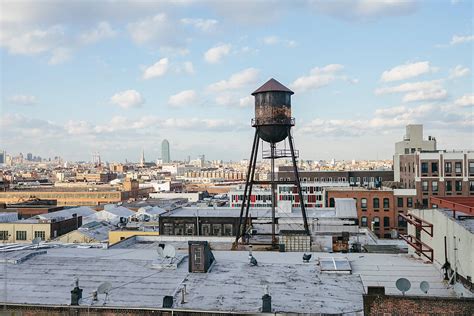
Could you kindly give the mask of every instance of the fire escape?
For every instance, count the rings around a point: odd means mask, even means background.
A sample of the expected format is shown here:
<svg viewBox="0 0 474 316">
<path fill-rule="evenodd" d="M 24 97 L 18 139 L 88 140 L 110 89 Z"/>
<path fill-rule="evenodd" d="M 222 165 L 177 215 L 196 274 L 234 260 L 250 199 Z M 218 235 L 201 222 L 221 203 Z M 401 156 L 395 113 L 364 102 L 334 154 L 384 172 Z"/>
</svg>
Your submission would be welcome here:
<svg viewBox="0 0 474 316">
<path fill-rule="evenodd" d="M 421 232 L 423 231 L 433 238 L 433 224 L 430 223 L 412 214 L 400 214 L 400 216 L 406 220 L 408 224 L 415 226 L 415 236 L 407 234 L 408 235 L 400 235 L 400 238 L 406 241 L 409 245 L 413 247 L 418 255 L 423 255 L 432 262 L 434 257 L 433 250 L 434 249 L 421 241 Z"/>
</svg>

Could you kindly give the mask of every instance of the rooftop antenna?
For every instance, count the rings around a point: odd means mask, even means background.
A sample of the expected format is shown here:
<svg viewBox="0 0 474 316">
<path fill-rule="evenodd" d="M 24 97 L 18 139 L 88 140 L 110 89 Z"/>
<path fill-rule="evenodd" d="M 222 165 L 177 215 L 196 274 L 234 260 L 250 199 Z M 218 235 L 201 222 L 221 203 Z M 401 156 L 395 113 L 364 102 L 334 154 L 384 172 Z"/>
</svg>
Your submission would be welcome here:
<svg viewBox="0 0 474 316">
<path fill-rule="evenodd" d="M 422 281 L 420 284 L 420 288 L 423 293 L 427 294 L 430 288 L 430 286 L 428 282 L 426 281 Z"/>
<path fill-rule="evenodd" d="M 105 297 L 103 305 L 107 305 L 106 304 L 110 290 L 112 289 L 112 284 L 109 282 L 105 282 L 101 284 L 100 284 L 97 290 L 97 294 L 105 294 Z"/>
<path fill-rule="evenodd" d="M 396 282 L 396 286 L 398 290 L 402 292 L 403 295 L 405 295 L 405 291 L 406 292 L 411 288 L 411 284 L 409 280 L 405 278 L 399 278 Z"/>
</svg>

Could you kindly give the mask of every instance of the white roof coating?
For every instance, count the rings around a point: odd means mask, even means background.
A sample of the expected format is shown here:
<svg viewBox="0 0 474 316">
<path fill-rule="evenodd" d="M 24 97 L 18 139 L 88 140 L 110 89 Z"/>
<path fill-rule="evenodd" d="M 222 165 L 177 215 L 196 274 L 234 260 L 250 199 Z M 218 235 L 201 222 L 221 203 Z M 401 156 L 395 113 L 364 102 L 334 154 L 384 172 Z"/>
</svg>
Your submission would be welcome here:
<svg viewBox="0 0 474 316">
<path fill-rule="evenodd" d="M 354 199 L 352 198 L 335 198 L 336 217 L 343 218 L 357 218 L 357 214 L 356 203 Z"/>
<path fill-rule="evenodd" d="M 62 217 L 67 219 L 72 217 L 73 214 L 77 214 L 77 216 L 82 216 L 83 218 L 91 215 L 96 213 L 97 212 L 92 209 L 88 207 L 87 207 L 81 206 L 83 207 L 77 207 L 54 212 L 37 215 L 31 218 L 36 219 L 47 219 L 60 218 Z"/>
<path fill-rule="evenodd" d="M 216 261 L 210 273 L 188 273 L 188 258 L 184 259 L 177 269 L 158 269 L 153 266 L 158 257 L 155 249 L 103 249 L 57 248 L 46 249 L 47 253 L 32 257 L 18 264 L 7 264 L 7 293 L 0 285 L 0 300 L 15 303 L 46 304 L 70 304 L 70 291 L 73 287 L 73 278 L 78 276 L 80 287 L 84 290 L 82 305 L 92 304 L 90 294 L 103 282 L 110 282 L 112 286 L 107 305 L 122 307 L 161 307 L 163 296 L 172 294 L 175 298 L 175 308 L 215 311 L 258 312 L 262 304 L 261 298 L 267 285 L 272 299 L 272 305 L 275 312 L 315 313 L 352 313 L 363 310 L 362 296 L 368 285 L 385 286 L 387 294 L 401 294 L 395 287 L 395 281 L 401 277 L 407 278 L 413 283 L 408 295 L 426 295 L 419 290 L 419 283 L 427 280 L 430 284 L 429 295 L 450 296 L 454 293 L 444 287 L 440 273 L 433 266 L 405 255 L 367 254 L 330 254 L 336 258 L 348 258 L 354 274 L 321 274 L 316 263 L 318 257 L 327 257 L 328 253 L 314 253 L 309 263 L 302 263 L 302 253 L 252 252 L 258 263 L 257 268 L 248 265 L 248 253 L 244 251 L 213 251 Z M 184 283 L 187 289 L 186 303 L 181 304 L 180 293 Z M 5 273 L 3 267 L 0 271 L 0 284 L 4 285 Z M 103 297 L 99 297 L 99 304 L 103 303 Z M 9 251 L 8 256 L 15 255 Z"/>
<path fill-rule="evenodd" d="M 18 221 L 18 213 L 16 212 L 1 212 L 0 215 L 0 223 L 5 223 L 9 222 Z"/>
</svg>

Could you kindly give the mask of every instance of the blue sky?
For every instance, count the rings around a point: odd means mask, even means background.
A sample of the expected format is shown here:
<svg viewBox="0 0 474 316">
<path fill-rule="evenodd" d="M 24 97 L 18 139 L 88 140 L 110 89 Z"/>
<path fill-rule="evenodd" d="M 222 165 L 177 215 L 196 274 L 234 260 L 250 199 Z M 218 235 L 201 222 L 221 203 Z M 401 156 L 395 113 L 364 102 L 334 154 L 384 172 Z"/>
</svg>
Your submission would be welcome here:
<svg viewBox="0 0 474 316">
<path fill-rule="evenodd" d="M 165 138 L 170 141 L 172 159 L 179 159 L 204 153 L 210 159 L 239 160 L 249 155 L 253 133 L 250 123 L 253 113 L 253 101 L 249 94 L 272 76 L 294 90 L 293 115 L 296 119 L 295 138 L 302 159 L 391 159 L 395 142 L 403 137 L 405 124 L 424 123 L 426 135 L 437 136 L 440 149 L 474 149 L 472 56 L 473 52 L 473 10 L 471 1 L 396 1 L 392 0 L 288 1 L 183 1 L 168 2 L 100 1 L 5 1 L 1 3 L 0 33 L 2 77 L 1 82 L 1 147 L 11 153 L 28 152 L 47 157 L 59 155 L 68 160 L 90 160 L 92 152 L 99 151 L 104 159 L 110 161 L 138 160 L 144 147 L 147 160 L 159 158 L 161 141 Z"/>
</svg>

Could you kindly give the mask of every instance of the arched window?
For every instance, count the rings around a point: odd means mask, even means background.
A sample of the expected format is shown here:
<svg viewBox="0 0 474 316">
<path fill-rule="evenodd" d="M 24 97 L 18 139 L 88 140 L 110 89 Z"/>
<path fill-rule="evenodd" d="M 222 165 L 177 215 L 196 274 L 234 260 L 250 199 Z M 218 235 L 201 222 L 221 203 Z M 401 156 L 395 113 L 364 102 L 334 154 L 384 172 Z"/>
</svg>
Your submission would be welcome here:
<svg viewBox="0 0 474 316">
<path fill-rule="evenodd" d="M 388 209 L 390 206 L 389 198 L 384 198 L 383 201 L 383 205 L 384 209 Z"/>
<path fill-rule="evenodd" d="M 362 216 L 361 219 L 361 221 L 360 226 L 363 227 L 367 227 L 368 225 L 368 220 L 366 216 Z"/>
<path fill-rule="evenodd" d="M 376 209 L 380 208 L 380 205 L 379 198 L 373 198 L 373 208 Z"/>
<path fill-rule="evenodd" d="M 335 207 L 335 202 L 334 198 L 330 198 L 329 203 L 329 207 Z"/>
<path fill-rule="evenodd" d="M 384 227 L 390 227 L 390 218 L 388 217 L 384 217 Z"/>
<path fill-rule="evenodd" d="M 366 209 L 367 207 L 367 199 L 365 198 L 361 198 L 361 208 Z"/>
</svg>

